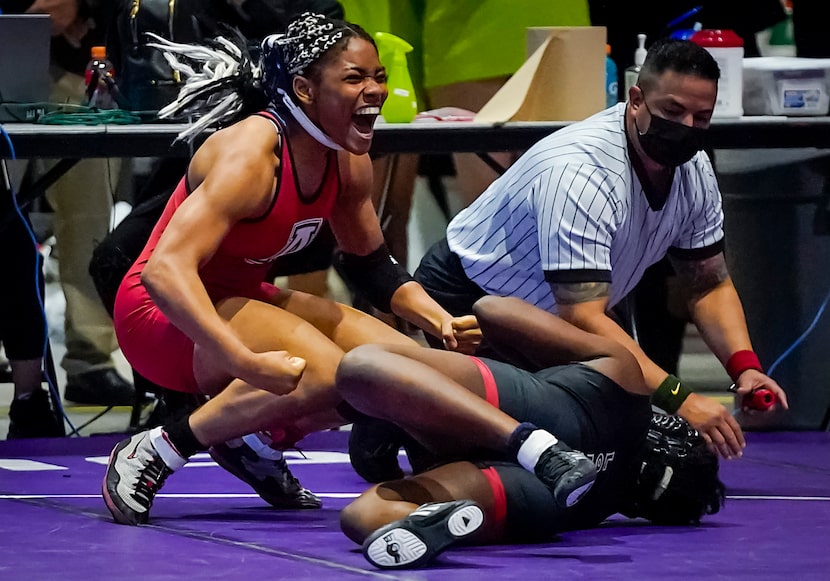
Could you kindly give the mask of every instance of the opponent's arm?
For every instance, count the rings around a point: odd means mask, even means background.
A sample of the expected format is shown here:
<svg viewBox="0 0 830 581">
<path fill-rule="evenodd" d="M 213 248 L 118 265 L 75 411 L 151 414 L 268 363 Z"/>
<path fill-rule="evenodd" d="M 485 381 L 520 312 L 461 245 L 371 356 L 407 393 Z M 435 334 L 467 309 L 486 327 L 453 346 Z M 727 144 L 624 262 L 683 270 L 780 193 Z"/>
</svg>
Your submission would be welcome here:
<svg viewBox="0 0 830 581">
<path fill-rule="evenodd" d="M 605 374 L 628 391 L 645 395 L 651 393 L 645 386 L 639 365 L 631 353 L 617 342 L 579 328 L 557 316 L 515 297 L 484 296 L 475 303 L 474 310 L 487 342 L 512 362 L 529 369 L 538 369 L 575 362 L 585 362 Z"/>
<path fill-rule="evenodd" d="M 633 338 L 615 321 L 608 314 L 608 302 L 610 294 L 610 284 L 605 282 L 581 282 L 577 283 L 550 283 L 557 304 L 558 314 L 565 320 L 579 328 L 594 334 L 613 340 L 622 345 L 632 353 L 640 365 L 646 385 L 652 393 L 668 375 L 647 356 Z"/>
<path fill-rule="evenodd" d="M 379 309 L 392 312 L 427 332 L 442 339 L 449 349 L 472 353 L 480 341 L 480 333 L 473 316 L 454 318 L 432 299 L 401 265 L 390 256 L 384 242 L 383 235 L 371 197 L 372 165 L 367 155 L 359 156 L 343 153 L 340 158 L 341 179 L 344 189 L 339 197 L 330 222 L 342 254 L 341 263 L 350 281 Z"/>
</svg>

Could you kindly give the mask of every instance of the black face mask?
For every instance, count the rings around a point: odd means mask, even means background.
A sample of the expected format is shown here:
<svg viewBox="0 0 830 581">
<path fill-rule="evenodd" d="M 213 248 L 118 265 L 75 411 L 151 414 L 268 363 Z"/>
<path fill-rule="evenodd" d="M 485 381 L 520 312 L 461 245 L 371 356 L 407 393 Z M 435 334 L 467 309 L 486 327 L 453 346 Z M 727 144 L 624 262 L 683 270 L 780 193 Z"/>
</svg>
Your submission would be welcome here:
<svg viewBox="0 0 830 581">
<path fill-rule="evenodd" d="M 644 152 L 652 159 L 663 166 L 676 167 L 690 160 L 699 151 L 703 149 L 706 129 L 691 127 L 656 116 L 644 101 L 644 105 L 650 114 L 651 120 L 648 130 L 644 133 L 637 128 L 640 143 Z"/>
</svg>

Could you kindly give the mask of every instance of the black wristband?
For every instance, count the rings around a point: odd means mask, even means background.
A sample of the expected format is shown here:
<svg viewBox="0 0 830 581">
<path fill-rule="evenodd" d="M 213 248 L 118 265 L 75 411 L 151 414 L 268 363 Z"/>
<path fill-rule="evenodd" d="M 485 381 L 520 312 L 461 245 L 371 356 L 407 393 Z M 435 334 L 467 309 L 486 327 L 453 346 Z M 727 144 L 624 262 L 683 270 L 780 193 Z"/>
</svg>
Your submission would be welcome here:
<svg viewBox="0 0 830 581">
<path fill-rule="evenodd" d="M 391 312 L 391 298 L 400 286 L 414 279 L 390 254 L 387 246 L 384 242 L 379 248 L 365 256 L 342 252 L 336 254 L 336 263 L 347 284 L 369 301 L 376 308 L 387 313 Z"/>
<path fill-rule="evenodd" d="M 673 375 L 668 375 L 660 385 L 652 396 L 652 403 L 669 414 L 674 414 L 693 391 L 682 384 L 680 379 Z"/>
</svg>

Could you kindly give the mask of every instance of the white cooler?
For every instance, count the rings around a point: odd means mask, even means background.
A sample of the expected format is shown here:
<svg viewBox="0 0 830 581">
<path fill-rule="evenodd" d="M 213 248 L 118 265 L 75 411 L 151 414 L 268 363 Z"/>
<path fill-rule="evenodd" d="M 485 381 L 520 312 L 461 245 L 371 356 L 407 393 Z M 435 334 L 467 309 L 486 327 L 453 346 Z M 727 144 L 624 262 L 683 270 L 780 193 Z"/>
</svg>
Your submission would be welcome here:
<svg viewBox="0 0 830 581">
<path fill-rule="evenodd" d="M 825 116 L 830 108 L 830 59 L 787 57 L 780 57 L 743 58 L 743 115 Z"/>
</svg>

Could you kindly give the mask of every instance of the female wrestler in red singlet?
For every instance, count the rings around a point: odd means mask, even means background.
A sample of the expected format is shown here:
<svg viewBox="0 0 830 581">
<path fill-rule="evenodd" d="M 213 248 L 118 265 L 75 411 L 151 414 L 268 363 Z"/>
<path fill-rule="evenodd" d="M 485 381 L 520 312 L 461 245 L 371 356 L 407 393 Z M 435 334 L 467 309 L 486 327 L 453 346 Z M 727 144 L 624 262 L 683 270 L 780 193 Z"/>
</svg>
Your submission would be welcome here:
<svg viewBox="0 0 830 581">
<path fill-rule="evenodd" d="M 432 300 L 389 255 L 371 198 L 372 166 L 368 153 L 375 121 L 387 95 L 386 74 L 371 36 L 355 25 L 307 13 L 293 21 L 285 34 L 265 38 L 260 59 L 252 60 L 245 42 L 224 41 L 209 47 L 171 44 L 158 39 L 159 47 L 188 65 L 186 74 L 195 75 L 194 61 L 207 61 L 201 74 L 224 73 L 223 79 L 189 79 L 178 100 L 160 113 L 188 112 L 201 96 L 205 116 L 181 137 L 191 137 L 205 126 L 238 118 L 240 96 L 260 87 L 275 110 L 246 117 L 209 136 L 192 158 L 185 177 L 170 200 L 142 254 L 119 288 L 113 316 L 121 347 L 130 364 L 143 375 L 166 388 L 210 395 L 211 399 L 190 416 L 120 443 L 114 450 L 104 486 L 104 499 L 118 522 L 145 523 L 153 496 L 169 470 L 180 467 L 192 453 L 267 428 L 276 439 L 293 440 L 310 432 L 348 422 L 335 408 L 341 400 L 334 391 L 335 369 L 346 351 L 363 343 L 415 344 L 412 340 L 377 319 L 342 304 L 304 293 L 277 289 L 263 280 L 272 260 L 307 247 L 327 220 L 344 258 L 344 265 L 373 302 L 442 340 L 450 348 L 472 353 L 481 337 L 474 317 L 454 318 Z"/>
</svg>

